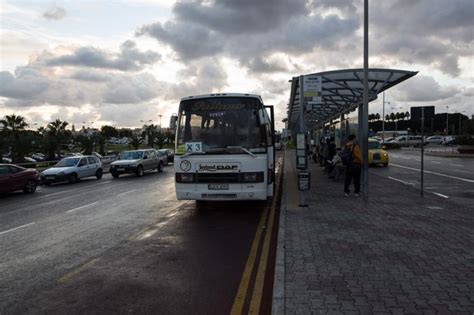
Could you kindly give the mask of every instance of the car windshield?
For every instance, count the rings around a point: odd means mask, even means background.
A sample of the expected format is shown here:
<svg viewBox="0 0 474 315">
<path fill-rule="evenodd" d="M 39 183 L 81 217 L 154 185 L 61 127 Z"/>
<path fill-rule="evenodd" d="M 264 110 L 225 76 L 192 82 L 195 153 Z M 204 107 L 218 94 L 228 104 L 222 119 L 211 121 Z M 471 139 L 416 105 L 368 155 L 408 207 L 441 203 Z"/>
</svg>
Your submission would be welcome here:
<svg viewBox="0 0 474 315">
<path fill-rule="evenodd" d="M 379 142 L 372 141 L 368 143 L 368 148 L 371 149 L 381 149 L 382 146 L 381 145 Z"/>
<path fill-rule="evenodd" d="M 142 159 L 143 157 L 143 151 L 125 151 L 121 153 L 121 159 L 124 160 L 131 160 Z"/>
<path fill-rule="evenodd" d="M 229 153 L 232 148 L 243 148 L 255 153 L 265 153 L 268 140 L 266 125 L 260 125 L 258 122 L 258 110 L 262 105 L 258 98 L 244 97 L 215 97 L 211 98 L 186 100 L 181 102 L 180 109 L 177 145 L 183 147 L 187 144 L 198 144 L 202 153 L 217 153 L 224 154 Z"/>
<path fill-rule="evenodd" d="M 68 167 L 75 166 L 78 162 L 81 159 L 79 158 L 66 158 L 68 159 L 63 159 L 56 164 L 55 167 Z"/>
</svg>

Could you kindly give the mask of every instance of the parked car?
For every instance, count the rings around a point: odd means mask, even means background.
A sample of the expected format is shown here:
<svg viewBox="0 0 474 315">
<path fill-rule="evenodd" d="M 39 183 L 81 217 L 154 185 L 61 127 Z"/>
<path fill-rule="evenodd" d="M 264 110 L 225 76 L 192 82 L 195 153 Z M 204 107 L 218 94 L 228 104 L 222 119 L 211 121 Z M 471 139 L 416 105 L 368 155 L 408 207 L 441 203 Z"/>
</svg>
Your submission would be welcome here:
<svg viewBox="0 0 474 315">
<path fill-rule="evenodd" d="M 83 178 L 95 176 L 97 179 L 101 179 L 103 174 L 102 163 L 97 157 L 90 155 L 82 156 L 67 157 L 61 160 L 54 166 L 46 170 L 41 173 L 41 182 L 47 185 L 58 182 L 64 182 L 68 181 L 72 183 L 76 182 Z"/>
<path fill-rule="evenodd" d="M 12 163 L 12 159 L 8 157 L 3 156 L 2 158 L 1 156 L 0 162 L 8 163 Z"/>
<path fill-rule="evenodd" d="M 445 137 L 444 136 L 434 135 L 426 138 L 426 142 L 429 144 L 441 144 L 445 139 Z"/>
<path fill-rule="evenodd" d="M 18 166 L 10 164 L 0 164 L 0 193 L 13 192 L 11 191 L 23 190 L 24 193 L 34 193 L 36 189 L 40 182 L 39 174 L 37 170 L 33 169 L 28 169 Z"/>
<path fill-rule="evenodd" d="M 399 136 L 394 139 L 391 143 L 396 143 L 400 145 L 401 146 L 421 146 L 422 142 L 422 136 L 415 135 L 411 135 L 405 136 L 406 135 L 402 136 Z M 425 139 L 425 143 L 426 145 L 426 141 Z"/>
<path fill-rule="evenodd" d="M 386 167 L 387 165 L 388 167 L 389 159 L 388 153 L 385 150 L 385 149 L 379 141 L 375 139 L 369 139 L 368 142 L 368 149 L 369 165 L 374 165 L 381 164 Z"/>
<path fill-rule="evenodd" d="M 139 177 L 143 176 L 144 172 L 154 170 L 158 170 L 158 172 L 162 172 L 164 168 L 164 162 L 160 160 L 156 153 L 155 149 L 145 149 L 139 150 L 125 151 L 120 154 L 119 160 L 115 161 L 110 164 L 110 172 L 114 178 L 118 178 L 121 174 L 130 173 L 134 173 Z"/>
<path fill-rule="evenodd" d="M 45 161 L 46 161 L 47 157 L 42 153 L 35 153 L 31 155 L 31 159 L 32 158 L 38 162 Z"/>
<path fill-rule="evenodd" d="M 442 144 L 446 146 L 453 145 L 457 145 L 458 143 L 457 137 L 452 136 L 448 136 L 442 141 L 441 145 Z"/>
<path fill-rule="evenodd" d="M 25 157 L 23 158 L 25 162 L 31 163 L 35 163 L 37 162 L 34 158 L 30 157 Z"/>
<path fill-rule="evenodd" d="M 174 151 L 170 149 L 159 149 L 158 151 L 165 153 L 167 157 L 169 163 L 174 161 Z"/>
</svg>

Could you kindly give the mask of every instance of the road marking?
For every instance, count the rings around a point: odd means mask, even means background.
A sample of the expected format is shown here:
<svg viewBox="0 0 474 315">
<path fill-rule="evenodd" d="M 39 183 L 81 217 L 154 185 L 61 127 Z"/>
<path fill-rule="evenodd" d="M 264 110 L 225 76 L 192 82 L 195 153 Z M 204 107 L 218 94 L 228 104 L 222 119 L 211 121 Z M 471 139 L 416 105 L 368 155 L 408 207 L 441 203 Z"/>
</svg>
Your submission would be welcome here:
<svg viewBox="0 0 474 315">
<path fill-rule="evenodd" d="M 24 224 L 26 225 L 19 226 L 15 228 L 10 229 L 2 232 L 0 232 L 0 235 L 8 233 L 22 228 L 35 224 L 37 222 L 31 222 L 33 223 Z"/>
<path fill-rule="evenodd" d="M 463 170 L 453 169 L 452 171 L 463 173 L 468 174 L 474 174 L 473 172 L 471 172 Z"/>
<path fill-rule="evenodd" d="M 98 203 L 97 201 L 95 202 L 88 204 L 75 208 L 71 209 L 65 212 L 73 212 L 84 208 L 89 207 Z"/>
<path fill-rule="evenodd" d="M 258 268 L 252 297 L 249 310 L 249 314 L 259 314 L 262 299 L 264 283 L 270 249 L 270 245 L 272 234 L 273 229 L 277 196 L 278 196 L 279 192 L 276 192 L 275 197 L 273 200 L 270 214 L 264 241 L 262 249 L 262 256 L 261 256 Z"/>
<path fill-rule="evenodd" d="M 426 170 L 424 170 L 424 173 L 426 173 L 441 176 L 445 177 L 459 180 L 471 183 L 474 183 L 474 180 L 467 179 L 449 175 L 439 173 Z M 391 162 L 391 166 L 412 170 L 420 172 L 422 171 L 419 169 L 414 168 L 405 166 L 399 165 L 392 163 Z"/>
<path fill-rule="evenodd" d="M 61 191 L 59 192 L 53 193 L 39 196 L 38 198 L 40 198 L 52 196 L 60 194 L 67 192 L 68 191 Z"/>
<path fill-rule="evenodd" d="M 460 167 L 464 167 L 464 165 L 456 164 L 449 164 L 452 166 Z"/>
<path fill-rule="evenodd" d="M 259 222 L 256 232 L 242 277 L 237 294 L 234 301 L 230 314 L 233 315 L 241 315 L 246 299 L 247 294 L 249 290 L 249 284 L 256 261 L 258 248 L 265 228 L 266 230 L 264 236 L 263 245 L 261 251 L 261 255 L 253 288 L 252 293 L 249 310 L 249 314 L 258 314 L 260 309 L 261 302 L 268 259 L 270 248 L 269 249 L 274 221 L 276 204 L 281 188 L 281 173 L 279 182 L 279 184 L 275 193 L 270 210 L 270 214 L 268 216 L 269 207 L 265 207 Z M 267 227 L 264 226 L 267 217 L 268 215 Z M 282 161 L 281 157 L 278 162 Z"/>
<path fill-rule="evenodd" d="M 412 186 L 416 184 L 409 182 L 394 178 L 390 176 L 388 178 L 395 181 L 400 182 L 407 185 L 412 185 Z"/>
<path fill-rule="evenodd" d="M 449 199 L 449 196 L 443 195 L 443 194 L 431 191 L 427 191 L 438 196 L 442 197 L 446 199 Z"/>
<path fill-rule="evenodd" d="M 253 240 L 251 248 L 246 264 L 240 284 L 230 314 L 233 315 L 240 315 L 242 312 L 249 285 L 250 280 L 252 272 L 253 271 L 257 255 L 258 246 L 264 229 L 264 225 L 269 209 L 267 206 L 264 210 L 260 219 L 255 236 Z"/>
<path fill-rule="evenodd" d="M 69 280 L 80 273 L 81 271 L 90 266 L 98 260 L 98 258 L 96 258 L 89 261 L 70 272 L 65 275 L 59 279 L 58 280 L 59 283 L 63 283 Z"/>
<path fill-rule="evenodd" d="M 441 162 L 437 161 L 429 161 L 432 163 L 437 164 L 441 164 Z"/>
<path fill-rule="evenodd" d="M 138 189 L 134 189 L 127 191 L 116 195 L 117 197 L 120 196 L 127 194 L 131 192 L 133 192 L 137 190 Z"/>
</svg>

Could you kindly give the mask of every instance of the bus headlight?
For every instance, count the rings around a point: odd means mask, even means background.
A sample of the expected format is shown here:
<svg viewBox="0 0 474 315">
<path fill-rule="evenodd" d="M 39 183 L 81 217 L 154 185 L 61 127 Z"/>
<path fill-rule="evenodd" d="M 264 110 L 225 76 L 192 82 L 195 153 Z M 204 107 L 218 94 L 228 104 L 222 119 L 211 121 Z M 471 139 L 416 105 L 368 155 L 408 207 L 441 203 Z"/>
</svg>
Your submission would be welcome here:
<svg viewBox="0 0 474 315">
<path fill-rule="evenodd" d="M 194 182 L 194 174 L 192 173 L 176 173 L 176 182 L 179 183 L 190 183 Z"/>
<path fill-rule="evenodd" d="M 262 172 L 249 172 L 247 173 L 241 173 L 241 181 L 244 183 L 254 183 L 263 182 L 264 180 L 264 173 Z"/>
</svg>

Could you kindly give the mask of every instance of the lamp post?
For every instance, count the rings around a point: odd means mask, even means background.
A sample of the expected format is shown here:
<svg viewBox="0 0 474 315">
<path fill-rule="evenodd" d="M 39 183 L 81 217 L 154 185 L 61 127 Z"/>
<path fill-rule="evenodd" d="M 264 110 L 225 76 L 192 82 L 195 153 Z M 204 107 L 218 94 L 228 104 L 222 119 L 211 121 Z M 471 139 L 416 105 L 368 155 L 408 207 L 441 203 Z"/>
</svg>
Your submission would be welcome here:
<svg viewBox="0 0 474 315">
<path fill-rule="evenodd" d="M 390 104 L 390 102 L 386 102 L 385 99 L 385 92 L 383 92 L 383 106 L 382 123 L 382 144 L 384 144 L 384 142 L 385 136 L 384 138 L 385 130 L 385 104 Z"/>
<path fill-rule="evenodd" d="M 446 117 L 446 138 L 448 137 L 449 133 L 449 115 L 448 117 L 449 111 L 449 106 L 446 106 L 447 110 Z"/>
<path fill-rule="evenodd" d="M 459 136 L 463 135 L 462 134 L 461 125 L 462 121 L 461 120 L 462 114 L 466 112 L 467 111 L 460 111 L 459 114 Z"/>
</svg>

